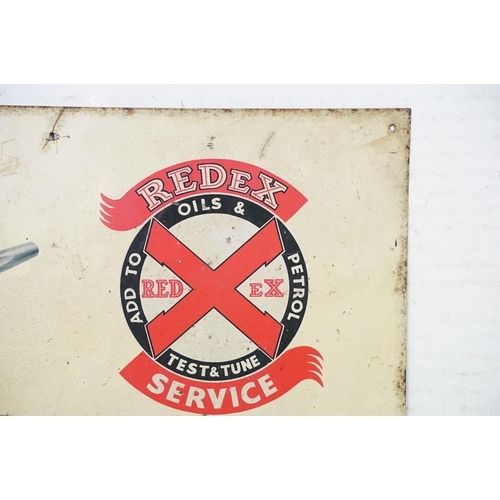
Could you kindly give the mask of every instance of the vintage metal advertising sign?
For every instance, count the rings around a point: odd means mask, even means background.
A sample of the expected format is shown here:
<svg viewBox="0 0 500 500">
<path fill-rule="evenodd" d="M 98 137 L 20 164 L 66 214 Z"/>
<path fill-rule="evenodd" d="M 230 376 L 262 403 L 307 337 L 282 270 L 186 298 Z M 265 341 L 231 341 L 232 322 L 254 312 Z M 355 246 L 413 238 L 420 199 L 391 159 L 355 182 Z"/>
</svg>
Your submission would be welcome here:
<svg viewBox="0 0 500 500">
<path fill-rule="evenodd" d="M 224 414 L 273 415 L 399 414 L 405 413 L 405 366 L 407 195 L 410 118 L 409 110 L 181 110 L 0 107 L 0 166 L 2 222 L 0 261 L 2 308 L 0 356 L 0 413 L 12 415 L 153 415 Z"/>
</svg>

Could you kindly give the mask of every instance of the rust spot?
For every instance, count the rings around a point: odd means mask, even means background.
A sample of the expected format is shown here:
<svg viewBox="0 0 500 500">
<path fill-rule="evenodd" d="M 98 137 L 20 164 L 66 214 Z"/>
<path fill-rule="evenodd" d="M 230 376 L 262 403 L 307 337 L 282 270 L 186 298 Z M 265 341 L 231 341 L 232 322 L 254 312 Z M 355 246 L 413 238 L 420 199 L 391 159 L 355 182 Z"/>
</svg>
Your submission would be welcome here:
<svg viewBox="0 0 500 500">
<path fill-rule="evenodd" d="M 395 282 L 394 292 L 399 295 L 401 329 L 402 333 L 397 357 L 395 372 L 395 388 L 399 403 L 398 408 L 401 414 L 406 415 L 406 304 L 407 282 L 407 246 L 408 202 L 409 168 L 409 155 L 410 147 L 407 143 L 403 152 L 405 156 L 405 174 L 400 186 L 401 190 L 401 209 L 403 212 L 403 223 L 400 234 L 394 243 L 394 249 L 400 252 L 400 260 L 397 267 L 394 272 Z M 407 109 L 401 109 L 402 116 L 394 120 L 397 125 L 398 134 L 409 134 L 411 119 L 411 110 Z"/>
<path fill-rule="evenodd" d="M 400 327 L 403 331 L 401 340 L 400 349 L 398 356 L 399 360 L 397 365 L 395 377 L 395 385 L 396 393 L 400 402 L 399 407 L 401 414 L 406 414 L 406 300 L 407 278 L 406 242 L 406 238 L 403 239 L 404 251 L 401 259 L 395 272 L 396 284 L 394 291 L 399 295 L 402 303 L 400 316 L 403 323 Z"/>
<path fill-rule="evenodd" d="M 395 386 L 399 401 L 400 399 L 399 407 L 401 414 L 406 415 L 406 339 L 404 336 L 402 343 L 400 355 L 400 360 L 397 367 Z"/>
<path fill-rule="evenodd" d="M 404 296 L 402 297 L 405 298 L 407 287 L 407 260 L 405 259 L 400 261 L 396 270 L 394 273 L 396 277 L 396 284 L 393 291 Z"/>
</svg>

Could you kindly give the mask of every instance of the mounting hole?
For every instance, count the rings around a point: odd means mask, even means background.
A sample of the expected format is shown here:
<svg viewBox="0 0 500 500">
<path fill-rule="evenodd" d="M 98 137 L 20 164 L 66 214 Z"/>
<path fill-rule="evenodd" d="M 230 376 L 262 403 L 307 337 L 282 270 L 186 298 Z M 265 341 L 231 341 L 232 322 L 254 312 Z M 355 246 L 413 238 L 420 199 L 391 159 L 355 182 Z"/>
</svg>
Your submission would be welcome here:
<svg viewBox="0 0 500 500">
<path fill-rule="evenodd" d="M 389 126 L 389 130 L 392 132 L 394 132 L 396 129 L 396 125 L 394 124 L 392 124 Z"/>
<path fill-rule="evenodd" d="M 61 137 L 58 134 L 54 132 L 50 132 L 47 140 L 50 141 L 56 141 Z"/>
</svg>

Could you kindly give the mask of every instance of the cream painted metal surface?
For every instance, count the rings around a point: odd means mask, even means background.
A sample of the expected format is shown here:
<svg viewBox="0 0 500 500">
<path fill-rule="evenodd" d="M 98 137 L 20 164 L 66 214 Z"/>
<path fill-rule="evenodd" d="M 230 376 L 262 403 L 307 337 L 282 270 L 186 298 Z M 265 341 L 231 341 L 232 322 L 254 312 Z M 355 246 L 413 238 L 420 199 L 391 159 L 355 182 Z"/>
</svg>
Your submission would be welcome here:
<svg viewBox="0 0 500 500">
<path fill-rule="evenodd" d="M 178 415 L 201 414 L 300 415 L 405 414 L 407 196 L 410 125 L 410 110 L 181 110 L 2 107 L 0 111 L 0 198 L 1 212 L 0 265 L 2 327 L 0 335 L 0 414 L 18 415 Z"/>
</svg>

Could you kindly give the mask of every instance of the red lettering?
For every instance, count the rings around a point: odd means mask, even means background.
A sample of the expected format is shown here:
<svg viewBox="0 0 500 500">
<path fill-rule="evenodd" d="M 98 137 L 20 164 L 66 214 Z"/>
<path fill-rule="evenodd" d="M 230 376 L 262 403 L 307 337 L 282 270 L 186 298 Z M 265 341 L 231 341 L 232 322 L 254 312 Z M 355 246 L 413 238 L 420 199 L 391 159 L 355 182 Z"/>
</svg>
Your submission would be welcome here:
<svg viewBox="0 0 500 500">
<path fill-rule="evenodd" d="M 167 290 L 167 288 L 168 280 L 162 279 L 158 279 L 156 280 L 157 288 L 157 293 L 156 297 L 161 298 L 168 298 L 169 294 Z"/>
<path fill-rule="evenodd" d="M 262 292 L 259 290 L 262 288 L 262 284 L 257 282 L 258 283 L 250 283 L 250 297 L 260 297 L 262 296 Z"/>
<path fill-rule="evenodd" d="M 279 289 L 279 285 L 283 283 L 285 281 L 282 279 L 264 279 L 264 282 L 269 286 L 269 290 L 265 293 L 265 297 L 284 297 L 284 294 Z"/>
<path fill-rule="evenodd" d="M 278 287 L 285 281 L 282 279 L 264 279 L 264 282 L 268 285 L 268 289 L 264 296 L 267 297 L 284 297 L 284 293 Z M 259 282 L 252 282 L 254 283 L 249 283 L 250 287 L 250 297 L 262 297 L 263 293 L 261 290 L 263 285 Z"/>
<path fill-rule="evenodd" d="M 143 289 L 142 294 L 142 298 L 152 298 L 156 296 L 153 291 L 154 286 L 154 282 L 151 280 L 147 279 L 143 279 L 142 282 Z"/>
<path fill-rule="evenodd" d="M 154 280 L 148 279 L 141 279 L 142 287 L 142 291 L 141 298 L 178 298 L 184 293 L 184 286 L 182 282 L 176 279 L 167 280 L 165 279 L 158 279 Z M 170 292 L 167 287 L 170 283 Z M 155 291 L 155 284 L 156 286 L 156 294 Z"/>
<path fill-rule="evenodd" d="M 171 289 L 170 296 L 172 298 L 177 298 L 181 296 L 184 290 L 184 288 L 182 282 L 178 280 L 174 279 L 173 278 L 170 282 Z"/>
</svg>

